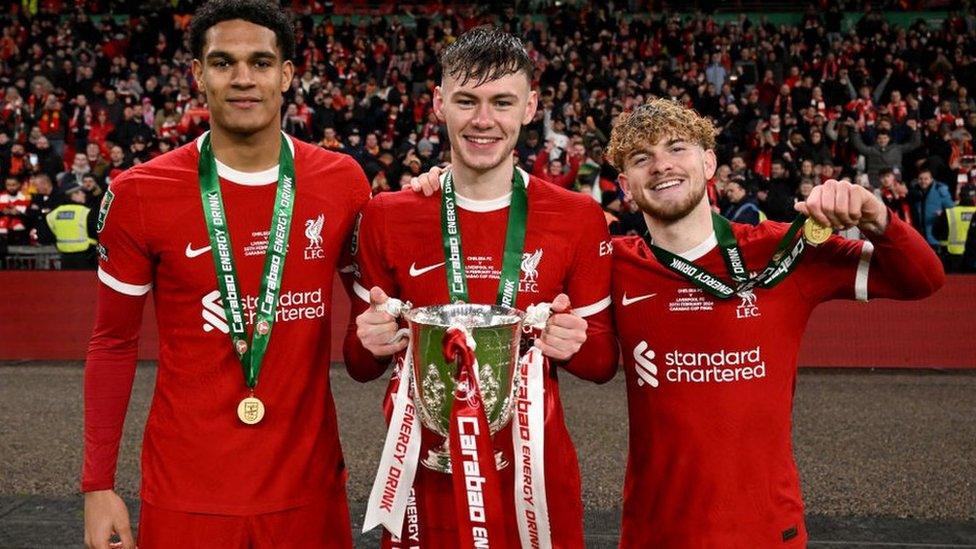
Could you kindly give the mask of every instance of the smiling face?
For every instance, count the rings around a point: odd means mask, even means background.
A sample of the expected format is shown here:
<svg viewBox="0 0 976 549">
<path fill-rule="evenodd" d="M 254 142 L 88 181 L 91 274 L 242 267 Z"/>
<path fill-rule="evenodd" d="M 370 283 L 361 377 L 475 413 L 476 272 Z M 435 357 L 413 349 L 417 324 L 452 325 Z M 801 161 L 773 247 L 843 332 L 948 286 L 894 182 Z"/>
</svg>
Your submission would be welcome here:
<svg viewBox="0 0 976 549">
<path fill-rule="evenodd" d="M 664 137 L 654 144 L 635 147 L 626 159 L 619 179 L 623 189 L 644 212 L 661 221 L 672 222 L 685 217 L 705 200 L 705 182 L 714 175 L 716 168 L 716 159 L 713 149 L 706 150 L 697 144 L 678 137 Z"/>
<path fill-rule="evenodd" d="M 536 92 L 532 91 L 528 77 L 522 72 L 516 72 L 479 84 L 476 79 L 469 78 L 465 83 L 445 73 L 441 85 L 434 90 L 434 112 L 446 124 L 452 148 L 453 162 L 461 163 L 474 171 L 483 173 L 491 170 L 509 159 L 517 141 L 522 125 L 529 123 L 535 114 L 538 101 Z"/>
<path fill-rule="evenodd" d="M 194 77 L 206 95 L 214 128 L 242 136 L 249 136 L 262 131 L 276 131 L 280 126 L 280 114 L 283 92 L 287 90 L 293 75 L 292 61 L 283 61 L 274 30 L 235 18 L 212 26 L 207 32 L 201 59 L 193 59 Z"/>
</svg>

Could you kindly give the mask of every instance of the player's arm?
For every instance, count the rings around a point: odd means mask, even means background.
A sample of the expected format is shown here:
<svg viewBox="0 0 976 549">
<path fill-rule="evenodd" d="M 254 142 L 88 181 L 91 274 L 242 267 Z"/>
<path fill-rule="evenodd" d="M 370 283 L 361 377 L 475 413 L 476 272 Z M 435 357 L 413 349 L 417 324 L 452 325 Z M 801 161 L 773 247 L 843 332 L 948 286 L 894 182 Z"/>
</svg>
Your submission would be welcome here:
<svg viewBox="0 0 976 549">
<path fill-rule="evenodd" d="M 384 235 L 385 215 L 382 198 L 376 198 L 370 202 L 364 210 L 356 240 L 358 244 L 353 254 L 358 270 L 358 278 L 352 283 L 350 320 L 344 340 L 343 351 L 346 367 L 351 377 L 362 382 L 369 381 L 382 375 L 389 365 L 393 355 L 407 346 L 406 338 L 393 342 L 393 337 L 398 328 L 397 320 L 384 308 L 388 299 L 386 291 L 396 292 L 397 288 L 385 261 Z"/>
<path fill-rule="evenodd" d="M 131 296 L 122 294 L 100 282 L 98 289 L 96 321 L 88 349 L 84 375 L 84 448 L 82 482 L 85 507 L 85 545 L 94 548 L 108 548 L 111 535 L 119 534 L 124 548 L 135 547 L 125 502 L 113 491 L 118 454 L 124 421 L 136 370 L 137 347 L 145 296 Z"/>
<path fill-rule="evenodd" d="M 153 262 L 147 247 L 141 209 L 135 188 L 124 175 L 112 184 L 112 191 L 105 197 L 99 217 L 100 241 L 99 281 L 95 325 L 87 353 L 84 381 L 84 444 L 81 486 L 85 496 L 85 542 L 88 547 L 109 548 L 109 537 L 114 533 L 120 536 L 124 548 L 134 547 L 127 510 L 124 503 L 113 490 L 119 445 L 135 372 L 138 340 L 144 303 L 151 286 Z"/>
<path fill-rule="evenodd" d="M 826 243 L 828 249 L 836 249 L 837 254 L 847 254 L 857 261 L 854 285 L 854 298 L 866 301 L 870 296 L 899 299 L 920 299 L 932 294 L 944 284 L 945 276 L 941 262 L 919 233 L 892 213 L 874 194 L 860 186 L 831 180 L 815 188 L 806 202 L 796 204 L 796 210 L 808 215 L 821 224 L 841 229 L 857 226 L 869 240 L 861 243 L 832 239 Z"/>
<path fill-rule="evenodd" d="M 565 361 L 558 364 L 577 377 L 600 383 L 611 380 L 617 371 L 618 347 L 613 333 L 610 306 L 611 241 L 602 212 L 596 204 L 592 202 L 581 215 L 579 235 L 571 268 L 566 280 L 567 300 L 571 307 L 561 307 L 560 298 L 554 299 L 552 316 L 539 342 L 544 354 L 557 361 Z M 582 327 L 582 342 L 579 336 Z"/>
</svg>

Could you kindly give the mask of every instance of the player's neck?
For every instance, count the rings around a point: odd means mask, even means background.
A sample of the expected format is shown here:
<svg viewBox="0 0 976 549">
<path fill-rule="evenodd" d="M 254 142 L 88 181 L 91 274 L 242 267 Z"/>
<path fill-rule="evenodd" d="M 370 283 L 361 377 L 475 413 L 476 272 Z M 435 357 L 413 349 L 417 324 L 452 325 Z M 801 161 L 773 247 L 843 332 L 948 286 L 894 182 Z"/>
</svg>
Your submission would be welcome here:
<svg viewBox="0 0 976 549">
<path fill-rule="evenodd" d="M 215 126 L 211 131 L 211 141 L 215 157 L 224 164 L 235 170 L 243 172 L 259 172 L 273 167 L 278 164 L 281 142 L 280 131 L 277 126 L 272 125 L 253 134 L 243 135 L 230 132 Z"/>
<path fill-rule="evenodd" d="M 511 191 L 514 166 L 508 158 L 487 171 L 474 170 L 460 162 L 455 162 L 452 166 L 453 178 L 457 194 L 473 200 L 491 200 L 503 197 Z"/>
<path fill-rule="evenodd" d="M 645 212 L 644 217 L 654 244 L 659 247 L 674 254 L 678 255 L 694 248 L 706 240 L 713 232 L 711 217 L 711 211 L 706 198 L 687 215 L 675 221 L 656 220 Z"/>
</svg>

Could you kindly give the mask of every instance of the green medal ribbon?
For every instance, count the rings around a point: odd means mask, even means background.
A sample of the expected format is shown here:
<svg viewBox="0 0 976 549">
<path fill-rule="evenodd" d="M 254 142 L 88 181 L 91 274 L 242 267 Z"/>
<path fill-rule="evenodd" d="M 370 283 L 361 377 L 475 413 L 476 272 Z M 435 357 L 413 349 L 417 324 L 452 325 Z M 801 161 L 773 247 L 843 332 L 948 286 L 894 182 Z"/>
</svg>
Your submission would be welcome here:
<svg viewBox="0 0 976 549">
<path fill-rule="evenodd" d="M 501 273 L 496 303 L 508 307 L 514 307 L 517 297 L 527 218 L 527 200 L 526 185 L 520 172 L 516 168 L 512 181 L 512 195 L 508 219 Z M 453 181 L 452 173 L 448 171 L 442 190 L 441 213 L 441 227 L 450 302 L 468 301 L 468 294 L 456 197 Z"/>
<path fill-rule="evenodd" d="M 729 222 L 723 217 L 713 212 L 712 217 L 713 226 L 722 256 L 734 285 L 730 284 L 692 262 L 655 245 L 648 240 L 648 244 L 652 252 L 661 264 L 684 277 L 698 287 L 721 299 L 728 299 L 740 293 L 748 291 L 757 286 L 771 288 L 780 283 L 798 265 L 798 261 L 807 248 L 804 238 L 796 238 L 807 217 L 801 215 L 792 223 L 778 245 L 771 259 L 763 271 L 754 277 L 749 276 L 742 254 Z"/>
<path fill-rule="evenodd" d="M 268 245 L 264 263 L 252 339 L 248 345 L 247 325 L 244 315 L 244 308 L 217 172 L 209 134 L 204 137 L 199 159 L 200 187 L 203 206 L 220 293 L 230 332 L 231 340 L 242 366 L 247 388 L 254 390 L 273 327 L 283 275 L 294 202 L 295 172 L 293 157 L 285 137 L 281 137 L 278 184 L 275 199 Z"/>
</svg>

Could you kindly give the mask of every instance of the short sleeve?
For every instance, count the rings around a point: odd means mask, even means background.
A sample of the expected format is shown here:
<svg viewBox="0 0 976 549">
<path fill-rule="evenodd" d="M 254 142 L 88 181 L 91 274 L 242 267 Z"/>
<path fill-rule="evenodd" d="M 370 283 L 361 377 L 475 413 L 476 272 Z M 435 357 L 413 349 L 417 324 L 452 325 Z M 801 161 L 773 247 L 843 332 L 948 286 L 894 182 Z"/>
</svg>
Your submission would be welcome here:
<svg viewBox="0 0 976 549">
<path fill-rule="evenodd" d="M 113 181 L 103 200 L 97 219 L 99 265 L 98 270 L 99 279 L 109 287 L 125 295 L 136 296 L 145 294 L 152 288 L 153 262 L 147 246 L 142 209 L 135 182 L 128 173 Z"/>
<path fill-rule="evenodd" d="M 374 286 L 379 286 L 387 295 L 398 298 L 399 290 L 386 259 L 385 249 L 386 241 L 384 201 L 382 194 L 371 200 L 364 208 L 353 250 L 353 257 L 357 266 L 358 279 L 353 285 L 355 294 L 365 303 L 369 304 L 369 290 Z"/>
<path fill-rule="evenodd" d="M 579 239 L 566 287 L 569 298 L 576 314 L 585 318 L 606 309 L 610 304 L 610 284 L 612 245 L 604 215 L 596 203 L 592 202 L 581 208 L 580 215 Z"/>
</svg>

